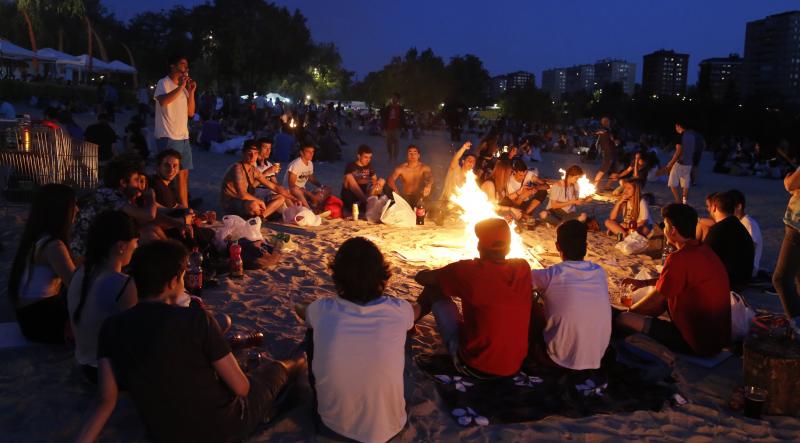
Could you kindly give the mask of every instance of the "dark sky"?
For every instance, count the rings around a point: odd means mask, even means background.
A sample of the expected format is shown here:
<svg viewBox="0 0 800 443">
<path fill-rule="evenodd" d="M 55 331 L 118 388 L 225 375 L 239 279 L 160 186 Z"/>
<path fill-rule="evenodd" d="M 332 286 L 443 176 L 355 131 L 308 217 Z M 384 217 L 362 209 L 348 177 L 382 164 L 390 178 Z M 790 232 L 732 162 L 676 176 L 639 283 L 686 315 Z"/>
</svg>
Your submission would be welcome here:
<svg viewBox="0 0 800 443">
<path fill-rule="evenodd" d="M 308 19 L 308 24 L 316 41 L 335 43 L 339 48 L 347 68 L 356 71 L 359 77 L 386 64 L 391 56 L 402 54 L 410 47 L 431 48 L 446 60 L 455 55 L 471 53 L 480 57 L 492 75 L 518 70 L 535 72 L 538 85 L 542 69 L 592 62 L 602 58 L 622 58 L 638 64 L 637 81 L 641 81 L 641 62 L 644 54 L 660 48 L 690 53 L 689 81 L 693 83 L 697 76 L 697 64 L 701 59 L 744 52 L 745 23 L 771 14 L 800 9 L 799 0 L 608 0 L 604 2 L 585 0 L 495 0 L 491 1 L 449 0 L 277 0 L 277 4 L 300 10 Z M 103 0 L 104 4 L 120 18 L 127 19 L 141 11 L 168 8 L 176 4 L 193 5 L 201 0 Z"/>
</svg>

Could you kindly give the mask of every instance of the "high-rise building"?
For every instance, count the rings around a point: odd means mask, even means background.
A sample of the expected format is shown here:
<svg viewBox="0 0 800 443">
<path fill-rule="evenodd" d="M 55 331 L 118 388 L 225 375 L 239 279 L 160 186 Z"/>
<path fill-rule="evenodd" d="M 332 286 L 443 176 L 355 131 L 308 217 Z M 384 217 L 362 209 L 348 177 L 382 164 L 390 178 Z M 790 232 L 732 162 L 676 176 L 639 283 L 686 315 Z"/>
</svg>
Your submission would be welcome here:
<svg viewBox="0 0 800 443">
<path fill-rule="evenodd" d="M 584 64 L 586 65 L 579 65 L 566 68 L 566 92 L 572 93 L 583 90 L 583 91 L 592 92 L 597 85 L 595 78 L 595 72 L 594 65 Z"/>
<path fill-rule="evenodd" d="M 608 59 L 599 61 L 594 64 L 594 79 L 598 87 L 611 83 L 620 83 L 625 94 L 632 95 L 634 91 L 636 75 L 636 64 L 621 60 Z"/>
<path fill-rule="evenodd" d="M 699 66 L 698 89 L 701 93 L 710 95 L 713 100 L 722 100 L 726 98 L 735 98 L 741 94 L 741 79 L 743 63 L 743 59 L 737 54 L 732 54 L 725 58 L 712 58 L 706 59 L 700 62 Z"/>
<path fill-rule="evenodd" d="M 686 91 L 689 55 L 685 54 L 677 53 L 673 50 L 666 50 L 662 49 L 646 55 L 643 58 L 643 65 L 642 88 L 643 92 L 648 95 L 665 96 L 677 96 L 684 95 Z"/>
<path fill-rule="evenodd" d="M 764 97 L 778 98 L 795 104 L 800 103 L 800 11 L 790 11 L 747 23 L 746 28 L 745 48 L 742 85 L 744 95 L 758 95 Z"/>
<path fill-rule="evenodd" d="M 496 76 L 491 79 L 491 93 L 492 97 L 498 97 L 510 90 L 523 89 L 530 86 L 535 86 L 535 77 L 533 73 L 522 71 L 517 71 L 510 73 Z"/>
<path fill-rule="evenodd" d="M 566 90 L 566 69 L 560 68 L 554 68 L 554 69 L 543 70 L 541 80 L 542 84 L 541 89 L 549 94 L 552 100 L 559 101 Z"/>
</svg>

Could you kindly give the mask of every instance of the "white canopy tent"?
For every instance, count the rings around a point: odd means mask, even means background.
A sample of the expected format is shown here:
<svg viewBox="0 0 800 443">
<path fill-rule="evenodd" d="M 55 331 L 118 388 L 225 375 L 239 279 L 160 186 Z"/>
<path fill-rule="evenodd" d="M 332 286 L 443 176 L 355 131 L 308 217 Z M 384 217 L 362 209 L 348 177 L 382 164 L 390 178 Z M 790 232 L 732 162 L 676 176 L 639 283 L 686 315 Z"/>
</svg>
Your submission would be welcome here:
<svg viewBox="0 0 800 443">
<path fill-rule="evenodd" d="M 138 71 L 135 68 L 125 63 L 118 60 L 115 60 L 107 64 L 111 67 L 114 73 L 115 72 L 126 74 L 134 74 Z"/>
<path fill-rule="evenodd" d="M 112 72 L 113 68 L 109 64 L 98 59 L 92 56 L 92 71 L 97 72 Z M 89 55 L 84 54 L 76 57 L 80 61 L 77 63 L 85 69 L 88 69 Z"/>
<path fill-rule="evenodd" d="M 16 45 L 6 40 L 0 39 L 0 58 L 4 59 L 21 60 L 31 60 L 35 58 L 44 61 L 55 61 L 54 57 L 41 56 L 34 52 Z"/>
<path fill-rule="evenodd" d="M 79 63 L 79 59 L 72 55 L 50 48 L 43 48 L 35 52 L 37 57 L 41 59 L 49 59 L 54 60 L 57 64 L 70 63 L 76 64 Z"/>
</svg>

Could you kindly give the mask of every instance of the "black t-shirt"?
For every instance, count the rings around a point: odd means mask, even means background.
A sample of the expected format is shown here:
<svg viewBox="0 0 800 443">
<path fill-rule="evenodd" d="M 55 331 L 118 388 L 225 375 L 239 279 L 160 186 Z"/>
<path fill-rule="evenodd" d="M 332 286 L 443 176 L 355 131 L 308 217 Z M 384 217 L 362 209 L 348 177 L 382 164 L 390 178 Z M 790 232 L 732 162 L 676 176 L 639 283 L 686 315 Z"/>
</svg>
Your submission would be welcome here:
<svg viewBox="0 0 800 443">
<path fill-rule="evenodd" d="M 360 166 L 355 162 L 351 162 L 346 166 L 345 171 L 345 175 L 352 173 L 354 177 L 358 184 L 364 186 L 370 183 L 372 178 L 376 173 L 375 169 L 370 165 L 364 166 Z"/>
<path fill-rule="evenodd" d="M 157 203 L 166 208 L 175 208 L 178 204 L 178 199 L 177 180 L 173 179 L 168 185 L 164 184 L 160 177 L 157 174 L 150 177 L 149 182 L 150 187 L 154 190 L 156 201 Z"/>
<path fill-rule="evenodd" d="M 216 321 L 203 310 L 195 307 L 184 308 L 156 302 L 145 302 L 109 318 L 102 326 L 98 344 L 98 359 L 110 358 L 117 382 L 128 389 L 149 434 L 155 441 L 175 442 L 226 441 L 231 435 L 224 435 L 225 430 L 236 429 L 241 412 L 234 394 L 217 375 L 211 363 L 232 352 Z"/>
<path fill-rule="evenodd" d="M 89 142 L 94 143 L 98 145 L 98 156 L 100 161 L 109 160 L 113 155 L 112 145 L 117 141 L 117 135 L 111 126 L 107 123 L 98 122 L 88 127 L 84 134 L 84 139 Z"/>
<path fill-rule="evenodd" d="M 729 216 L 711 227 L 705 240 L 706 244 L 711 247 L 723 263 L 727 271 L 731 288 L 735 290 L 741 290 L 751 279 L 754 257 L 754 244 L 752 238 L 742 223 L 734 216 Z"/>
</svg>

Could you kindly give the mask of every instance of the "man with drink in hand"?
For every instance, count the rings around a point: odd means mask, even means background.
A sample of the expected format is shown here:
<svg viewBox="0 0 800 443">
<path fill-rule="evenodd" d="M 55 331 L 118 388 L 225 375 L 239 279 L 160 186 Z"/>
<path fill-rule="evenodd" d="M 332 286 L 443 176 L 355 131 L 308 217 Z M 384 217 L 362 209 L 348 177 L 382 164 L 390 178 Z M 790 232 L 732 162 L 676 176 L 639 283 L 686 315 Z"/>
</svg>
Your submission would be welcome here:
<svg viewBox="0 0 800 443">
<path fill-rule="evenodd" d="M 160 80 L 157 85 L 154 93 L 155 107 L 155 135 L 158 152 L 169 149 L 179 152 L 182 157 L 181 168 L 177 178 L 179 203 L 181 207 L 188 207 L 188 184 L 189 170 L 193 169 L 192 154 L 189 138 L 188 121 L 195 113 L 195 93 L 198 85 L 189 77 L 188 59 L 184 56 L 176 55 L 169 58 L 169 74 Z"/>
</svg>

